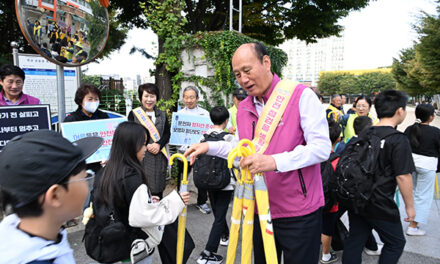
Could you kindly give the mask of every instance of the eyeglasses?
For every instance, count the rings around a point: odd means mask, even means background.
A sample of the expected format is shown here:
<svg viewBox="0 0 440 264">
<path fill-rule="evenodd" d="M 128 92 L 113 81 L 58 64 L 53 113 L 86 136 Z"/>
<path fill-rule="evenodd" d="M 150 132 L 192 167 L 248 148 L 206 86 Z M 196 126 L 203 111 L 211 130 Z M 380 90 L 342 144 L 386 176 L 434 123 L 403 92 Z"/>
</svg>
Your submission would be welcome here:
<svg viewBox="0 0 440 264">
<path fill-rule="evenodd" d="M 89 170 L 85 173 L 87 173 L 86 177 L 79 179 L 71 180 L 66 183 L 67 184 L 78 182 L 87 181 L 87 182 L 89 186 L 93 185 L 95 176 L 95 173 L 91 170 Z"/>
</svg>

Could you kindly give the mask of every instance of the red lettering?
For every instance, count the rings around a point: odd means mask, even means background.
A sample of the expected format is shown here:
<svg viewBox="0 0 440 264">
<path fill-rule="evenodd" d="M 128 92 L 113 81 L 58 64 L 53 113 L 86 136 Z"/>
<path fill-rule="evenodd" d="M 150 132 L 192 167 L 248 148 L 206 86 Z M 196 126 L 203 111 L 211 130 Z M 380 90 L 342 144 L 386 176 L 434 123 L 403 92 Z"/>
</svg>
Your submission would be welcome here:
<svg viewBox="0 0 440 264">
<path fill-rule="evenodd" d="M 275 111 L 271 109 L 268 114 L 268 116 L 272 117 L 273 119 L 276 115 L 276 111 Z"/>
<path fill-rule="evenodd" d="M 266 124 L 263 124 L 262 129 L 263 131 L 268 132 L 270 128 L 270 126 Z"/>
</svg>

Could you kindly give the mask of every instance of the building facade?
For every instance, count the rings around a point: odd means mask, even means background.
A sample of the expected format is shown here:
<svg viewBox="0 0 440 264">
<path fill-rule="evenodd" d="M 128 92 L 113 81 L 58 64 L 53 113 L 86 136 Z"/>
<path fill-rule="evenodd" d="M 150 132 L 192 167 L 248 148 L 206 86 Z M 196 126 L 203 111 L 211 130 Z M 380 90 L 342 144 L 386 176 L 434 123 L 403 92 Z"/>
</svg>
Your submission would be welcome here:
<svg viewBox="0 0 440 264">
<path fill-rule="evenodd" d="M 316 86 L 319 78 L 319 73 L 322 71 L 342 70 L 344 65 L 344 36 L 340 37 L 332 37 L 318 40 L 317 43 L 306 44 L 306 42 L 295 39 L 286 41 L 278 47 L 288 54 L 288 62 L 283 71 L 283 77 L 301 82 L 307 85 Z"/>
</svg>

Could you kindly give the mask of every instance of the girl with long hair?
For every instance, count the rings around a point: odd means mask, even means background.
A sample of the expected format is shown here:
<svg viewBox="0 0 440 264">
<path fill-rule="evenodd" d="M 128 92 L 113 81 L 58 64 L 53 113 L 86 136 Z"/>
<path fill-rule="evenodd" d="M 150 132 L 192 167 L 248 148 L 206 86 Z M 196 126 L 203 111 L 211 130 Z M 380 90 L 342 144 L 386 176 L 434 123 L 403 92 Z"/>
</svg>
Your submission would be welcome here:
<svg viewBox="0 0 440 264">
<path fill-rule="evenodd" d="M 168 196 L 159 201 L 159 197 L 151 196 L 148 186 L 146 176 L 141 162 L 144 158 L 147 147 L 146 145 L 149 140 L 149 136 L 141 125 L 133 122 L 123 122 L 116 128 L 111 149 L 110 158 L 95 181 L 95 205 L 97 200 L 114 208 L 118 213 L 121 220 L 132 235 L 133 241 L 139 239 L 145 240 L 148 244 L 148 248 L 153 248 L 160 243 L 160 239 L 152 239 L 148 230 L 162 225 L 166 225 L 174 222 L 189 200 L 189 193 L 183 193 L 179 195 L 176 191 L 171 192 Z M 140 263 L 151 263 L 151 255 L 150 255 Z M 126 259 L 130 257 L 130 252 L 128 249 Z"/>
<path fill-rule="evenodd" d="M 413 188 L 414 204 L 416 215 L 414 221 L 411 221 L 406 233 L 410 235 L 418 236 L 425 235 L 425 231 L 419 228 L 419 223 L 427 224 L 427 222 L 433 198 L 435 181 L 435 174 L 438 169 L 438 159 L 440 155 L 440 129 L 429 125 L 434 119 L 434 107 L 430 104 L 421 104 L 416 107 L 415 114 L 417 119 L 415 123 L 406 129 L 405 133 L 409 138 L 411 144 L 414 162 L 416 170 L 413 174 Z"/>
</svg>

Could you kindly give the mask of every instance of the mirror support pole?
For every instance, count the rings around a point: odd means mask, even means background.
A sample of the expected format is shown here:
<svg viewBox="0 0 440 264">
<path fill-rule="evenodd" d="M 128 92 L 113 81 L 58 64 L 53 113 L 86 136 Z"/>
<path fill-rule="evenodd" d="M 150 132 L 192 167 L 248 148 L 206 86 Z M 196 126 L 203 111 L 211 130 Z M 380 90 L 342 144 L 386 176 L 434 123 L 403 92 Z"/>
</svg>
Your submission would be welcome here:
<svg viewBox="0 0 440 264">
<path fill-rule="evenodd" d="M 14 66 L 19 66 L 19 60 L 18 51 L 18 47 L 19 47 L 17 42 L 14 41 L 10 44 L 12 48 L 13 62 Z"/>
<path fill-rule="evenodd" d="M 79 66 L 80 67 L 76 67 L 76 76 L 78 88 L 82 83 L 82 76 L 81 67 Z"/>
<path fill-rule="evenodd" d="M 60 124 L 64 119 L 66 114 L 65 111 L 65 90 L 64 71 L 64 67 L 59 65 L 56 66 L 57 87 L 58 108 L 58 117 L 59 121 L 58 124 Z"/>
</svg>

